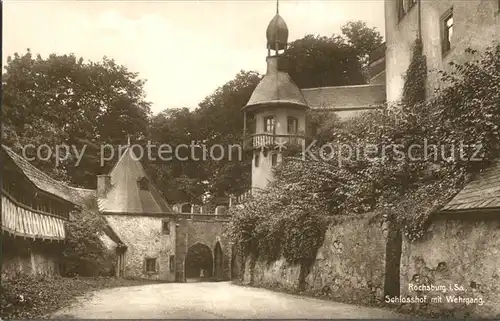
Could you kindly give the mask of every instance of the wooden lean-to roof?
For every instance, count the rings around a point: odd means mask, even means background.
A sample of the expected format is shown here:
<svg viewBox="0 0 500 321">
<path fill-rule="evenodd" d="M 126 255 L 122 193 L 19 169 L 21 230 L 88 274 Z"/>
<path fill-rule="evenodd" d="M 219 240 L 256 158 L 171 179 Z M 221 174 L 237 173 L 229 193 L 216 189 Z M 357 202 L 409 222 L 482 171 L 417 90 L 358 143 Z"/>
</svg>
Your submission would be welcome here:
<svg viewBox="0 0 500 321">
<path fill-rule="evenodd" d="M 478 177 L 472 181 L 447 204 L 446 204 L 442 210 L 447 212 L 452 211 L 460 211 L 483 210 L 500 211 L 500 159 L 491 166 L 478 175 Z"/>
<path fill-rule="evenodd" d="M 111 186 L 105 197 L 98 198 L 99 210 L 104 213 L 159 213 L 172 213 L 173 211 L 149 178 L 146 173 L 142 165 L 131 148 L 127 148 L 110 173 L 111 181 Z M 139 180 L 147 179 L 150 187 L 146 190 L 140 189 Z"/>
<path fill-rule="evenodd" d="M 86 189 L 71 187 L 64 183 L 54 179 L 35 167 L 27 160 L 10 149 L 10 148 L 2 144 L 2 150 L 6 153 L 3 153 L 2 157 L 7 156 L 23 173 L 35 187 L 43 191 L 73 204 L 80 206 L 89 198 L 94 191 Z"/>
<path fill-rule="evenodd" d="M 59 240 L 64 240 L 66 236 L 64 224 L 67 219 L 64 217 L 40 211 L 20 202 L 13 197 L 6 191 L 2 189 L 1 197 L 2 205 L 2 230 L 17 236 L 42 239 Z M 30 162 L 18 155 L 7 146 L 2 145 L 2 164 L 4 167 L 8 165 L 20 172 L 32 184 L 35 189 L 43 192 L 63 202 L 70 203 L 77 207 L 81 207 L 93 191 L 71 187 L 63 183 L 53 179 L 29 163 Z M 9 170 L 4 170 L 4 175 L 9 175 L 13 172 Z"/>
</svg>

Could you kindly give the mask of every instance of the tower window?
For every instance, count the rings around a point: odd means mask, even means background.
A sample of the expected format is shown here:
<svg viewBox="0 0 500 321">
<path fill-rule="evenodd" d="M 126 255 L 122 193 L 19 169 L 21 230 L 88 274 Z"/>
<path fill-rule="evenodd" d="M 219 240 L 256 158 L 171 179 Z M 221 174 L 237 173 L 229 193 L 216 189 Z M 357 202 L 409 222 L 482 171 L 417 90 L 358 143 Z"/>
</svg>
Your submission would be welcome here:
<svg viewBox="0 0 500 321">
<path fill-rule="evenodd" d="M 254 159 L 254 163 L 255 167 L 259 167 L 260 159 L 260 155 L 258 151 L 255 155 Z"/>
<path fill-rule="evenodd" d="M 277 165 L 278 155 L 276 154 L 272 154 L 271 159 L 272 166 L 276 166 Z"/>
<path fill-rule="evenodd" d="M 287 122 L 287 129 L 288 133 L 295 134 L 298 132 L 298 122 L 297 118 L 293 117 L 288 117 Z"/>
<path fill-rule="evenodd" d="M 264 131 L 267 133 L 274 133 L 275 131 L 275 120 L 274 116 L 264 117 Z"/>
<path fill-rule="evenodd" d="M 451 49 L 451 39 L 452 39 L 454 23 L 453 18 L 453 14 L 452 7 L 451 9 L 447 11 L 443 17 L 442 22 L 443 29 L 442 38 L 442 53 L 445 54 Z"/>
</svg>

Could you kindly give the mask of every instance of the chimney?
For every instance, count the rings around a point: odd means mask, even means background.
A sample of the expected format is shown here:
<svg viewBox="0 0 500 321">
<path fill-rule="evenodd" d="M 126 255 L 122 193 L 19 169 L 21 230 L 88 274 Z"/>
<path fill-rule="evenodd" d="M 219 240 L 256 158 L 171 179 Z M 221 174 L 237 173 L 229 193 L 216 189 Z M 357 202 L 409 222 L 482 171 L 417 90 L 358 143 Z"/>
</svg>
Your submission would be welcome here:
<svg viewBox="0 0 500 321">
<path fill-rule="evenodd" d="M 111 186 L 111 179 L 110 175 L 98 175 L 97 178 L 97 197 L 100 198 L 105 197 Z"/>
</svg>

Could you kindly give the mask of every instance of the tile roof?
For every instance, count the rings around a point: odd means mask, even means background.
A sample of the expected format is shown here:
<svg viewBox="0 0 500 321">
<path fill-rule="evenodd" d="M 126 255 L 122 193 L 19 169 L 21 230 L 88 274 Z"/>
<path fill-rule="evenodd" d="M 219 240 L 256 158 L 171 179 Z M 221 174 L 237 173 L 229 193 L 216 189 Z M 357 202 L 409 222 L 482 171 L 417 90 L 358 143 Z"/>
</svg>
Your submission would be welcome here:
<svg viewBox="0 0 500 321">
<path fill-rule="evenodd" d="M 365 85 L 339 86 L 302 89 L 302 92 L 309 106 L 313 109 L 337 109 L 341 110 L 350 109 L 367 109 L 384 103 L 386 98 L 385 84 L 367 84 Z"/>
<path fill-rule="evenodd" d="M 130 147 L 124 153 L 110 173 L 111 181 L 111 188 L 107 193 L 105 197 L 98 199 L 99 210 L 102 212 L 128 213 L 170 213 L 173 211 L 148 177 L 143 167 Z M 141 190 L 139 186 L 138 181 L 143 178 L 147 178 L 150 182 L 149 186 L 149 190 Z"/>
<path fill-rule="evenodd" d="M 299 107 L 308 108 L 307 103 L 301 91 L 286 72 L 279 71 L 267 73 L 257 86 L 251 96 L 247 104 L 243 109 L 246 109 L 252 106 L 279 104 L 291 104 Z"/>
<path fill-rule="evenodd" d="M 500 208 L 500 161 L 497 161 L 494 165 L 483 171 L 477 178 L 472 181 L 447 204 L 446 204 L 442 210 L 447 211 L 455 211 L 477 209 L 487 209 Z"/>
<path fill-rule="evenodd" d="M 34 166 L 27 160 L 13 151 L 8 147 L 2 144 L 2 149 L 7 155 L 26 176 L 38 189 L 56 196 L 77 205 L 82 206 L 86 201 L 91 192 L 91 190 L 76 188 L 70 186 L 62 182 L 55 180 Z"/>
</svg>

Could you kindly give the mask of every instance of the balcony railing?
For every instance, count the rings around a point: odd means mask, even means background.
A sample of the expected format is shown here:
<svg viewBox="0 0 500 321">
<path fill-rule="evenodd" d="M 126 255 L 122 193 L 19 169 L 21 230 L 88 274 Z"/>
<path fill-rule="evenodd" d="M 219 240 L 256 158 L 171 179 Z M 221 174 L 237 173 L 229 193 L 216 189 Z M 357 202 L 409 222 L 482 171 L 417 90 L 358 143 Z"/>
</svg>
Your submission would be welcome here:
<svg viewBox="0 0 500 321">
<path fill-rule="evenodd" d="M 235 198 L 235 205 L 240 204 L 244 202 L 252 196 L 251 190 L 247 190 L 247 191 Z"/>
<path fill-rule="evenodd" d="M 264 147 L 281 146 L 285 148 L 292 146 L 298 146 L 302 145 L 306 138 L 304 134 L 296 134 L 280 135 L 269 133 L 261 133 L 249 135 L 245 137 L 243 142 L 244 148 L 249 149 L 254 149 Z"/>
</svg>

